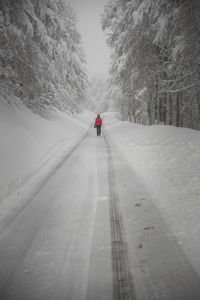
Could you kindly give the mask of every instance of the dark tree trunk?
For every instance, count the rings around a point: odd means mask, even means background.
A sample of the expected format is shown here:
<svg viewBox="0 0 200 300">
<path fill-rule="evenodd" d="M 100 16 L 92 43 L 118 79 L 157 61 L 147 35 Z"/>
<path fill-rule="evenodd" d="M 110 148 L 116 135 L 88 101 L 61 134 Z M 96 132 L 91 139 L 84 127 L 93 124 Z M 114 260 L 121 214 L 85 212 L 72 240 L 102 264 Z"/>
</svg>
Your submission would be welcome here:
<svg viewBox="0 0 200 300">
<path fill-rule="evenodd" d="M 173 111 L 172 102 L 172 98 L 170 94 L 169 95 L 169 106 L 170 110 L 169 114 L 169 118 L 170 122 L 169 120 L 169 125 L 172 125 L 172 115 Z"/>
<path fill-rule="evenodd" d="M 165 94 L 163 101 L 164 100 L 162 104 L 162 116 L 163 124 L 166 125 L 167 123 L 167 119 L 166 121 L 167 117 L 167 99 Z"/>
<path fill-rule="evenodd" d="M 183 92 L 180 92 L 179 95 L 179 114 L 180 112 L 179 121 L 179 127 L 183 127 L 183 115 L 182 110 L 183 96 Z"/>
<path fill-rule="evenodd" d="M 179 93 L 177 93 L 176 100 L 176 127 L 179 127 L 180 125 L 180 97 Z"/>
<path fill-rule="evenodd" d="M 152 105 L 151 94 L 150 96 L 147 90 L 146 97 L 147 105 L 148 115 L 149 121 L 149 125 L 152 125 L 153 124 L 152 115 Z"/>
<path fill-rule="evenodd" d="M 199 123 L 200 121 L 200 93 L 198 90 L 197 97 L 198 109 L 199 119 Z"/>
<path fill-rule="evenodd" d="M 158 124 L 159 124 L 159 101 L 158 86 L 158 80 L 157 77 L 154 83 L 154 101 L 155 117 L 155 123 Z"/>
</svg>

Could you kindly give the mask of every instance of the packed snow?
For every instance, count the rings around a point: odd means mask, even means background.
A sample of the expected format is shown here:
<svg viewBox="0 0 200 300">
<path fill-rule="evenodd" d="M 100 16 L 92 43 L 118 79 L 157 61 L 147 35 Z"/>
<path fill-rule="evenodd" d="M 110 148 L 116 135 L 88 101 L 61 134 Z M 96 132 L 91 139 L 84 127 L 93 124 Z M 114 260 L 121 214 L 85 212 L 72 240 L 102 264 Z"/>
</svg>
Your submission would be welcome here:
<svg viewBox="0 0 200 300">
<path fill-rule="evenodd" d="M 148 286 L 143 289 L 142 283 L 149 282 L 152 297 L 160 291 L 153 291 L 154 280 L 157 280 L 157 288 L 170 286 L 165 295 L 174 295 L 173 286 L 167 276 L 172 272 L 179 285 L 179 292 L 182 296 L 182 282 L 188 278 L 188 293 L 199 292 L 198 277 L 196 273 L 200 274 L 199 249 L 200 245 L 199 230 L 199 216 L 200 188 L 198 182 L 200 163 L 199 151 L 200 147 L 200 133 L 194 130 L 161 125 L 147 126 L 121 121 L 119 113 L 105 113 L 101 116 L 103 120 L 102 137 L 97 137 L 93 125 L 95 114 L 87 111 L 77 112 L 73 114 L 54 111 L 44 118 L 30 112 L 21 104 L 9 105 L 2 101 L 0 105 L 1 147 L 1 184 L 0 221 L 1 255 L 5 258 L 1 272 L 1 285 L 5 283 L 8 287 L 7 299 L 16 291 L 18 296 L 32 294 L 31 289 L 35 288 L 35 277 L 39 282 L 40 289 L 37 295 L 51 295 L 50 285 L 62 300 L 65 293 L 76 295 L 78 299 L 83 299 L 89 283 L 88 294 L 92 300 L 98 288 L 99 295 L 112 293 L 112 274 L 110 212 L 109 207 L 111 191 L 120 203 L 119 208 L 125 227 L 125 237 L 131 258 L 130 266 L 139 299 L 156 299 L 142 297 L 148 290 Z M 5 278 L 17 268 L 18 272 L 11 282 Z M 164 270 L 160 261 L 166 258 L 170 263 Z M 143 268 L 151 274 L 144 278 Z M 175 270 L 183 270 L 184 276 L 182 281 L 182 276 Z M 77 290 L 77 284 L 80 280 L 83 287 Z M 73 271 L 72 279 L 69 269 Z M 48 255 L 43 256 L 46 250 Z"/>
<path fill-rule="evenodd" d="M 0 163 L 1 167 L 0 178 L 0 198 L 3 199 L 5 197 L 15 189 L 28 177 L 29 177 L 38 170 L 50 159 L 55 159 L 59 152 L 65 147 L 69 146 L 73 140 L 79 138 L 87 131 L 89 124 L 86 120 L 91 120 L 92 116 L 94 117 L 93 113 L 86 112 L 80 113 L 78 117 L 69 115 L 56 110 L 49 113 L 48 119 L 33 113 L 20 103 L 13 105 L 8 104 L 1 99 L 0 108 Z"/>
<path fill-rule="evenodd" d="M 199 183 L 200 165 L 200 132 L 185 128 L 178 128 L 171 126 L 156 125 L 152 126 L 145 126 L 137 124 L 132 124 L 126 121 L 122 122 L 117 113 L 105 113 L 103 117 L 106 124 L 106 130 L 110 138 L 114 142 L 128 162 L 140 177 L 153 197 L 155 203 L 165 217 L 179 241 L 185 247 L 186 251 L 191 252 L 200 246 L 200 240 L 199 236 L 200 226 L 199 220 L 200 216 L 199 204 L 200 200 L 200 187 Z M 93 123 L 95 116 L 93 112 L 83 111 L 72 116 L 56 111 L 51 113 L 48 120 L 30 112 L 22 105 L 11 106 L 2 101 L 0 111 L 0 129 L 1 135 L 0 162 L 1 166 L 0 179 L 0 195 L 2 199 L 17 189 L 28 178 L 38 173 L 47 162 L 57 160 L 63 151 L 70 149 L 71 143 L 79 140 Z"/>
<path fill-rule="evenodd" d="M 120 116 L 116 113 L 105 113 L 108 134 L 110 138 L 126 159 L 128 163 L 138 174 L 152 197 L 157 208 L 158 208 L 176 237 L 178 242 L 192 259 L 194 267 L 197 267 L 200 275 L 200 265 L 198 257 L 198 253 L 200 245 L 200 239 L 199 235 L 200 229 L 200 211 L 199 207 L 200 201 L 200 187 L 199 183 L 200 165 L 200 132 L 192 129 L 161 125 L 147 126 L 120 121 Z"/>
</svg>

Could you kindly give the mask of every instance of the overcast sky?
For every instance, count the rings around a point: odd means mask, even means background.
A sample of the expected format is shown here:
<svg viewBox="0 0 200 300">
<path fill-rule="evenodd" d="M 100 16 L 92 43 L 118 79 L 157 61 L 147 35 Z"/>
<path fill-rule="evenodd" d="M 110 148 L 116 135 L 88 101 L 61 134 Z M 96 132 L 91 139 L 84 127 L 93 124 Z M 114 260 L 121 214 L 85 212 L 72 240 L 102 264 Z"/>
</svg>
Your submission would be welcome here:
<svg viewBox="0 0 200 300">
<path fill-rule="evenodd" d="M 106 43 L 106 34 L 102 31 L 101 27 L 100 18 L 103 11 L 104 6 L 107 0 L 71 0 L 71 3 L 74 8 L 75 9 L 78 21 L 78 30 L 82 36 L 83 46 L 88 66 L 88 71 L 89 77 L 90 79 L 93 74 L 100 73 L 104 75 L 107 75 L 109 66 L 109 49 Z"/>
</svg>

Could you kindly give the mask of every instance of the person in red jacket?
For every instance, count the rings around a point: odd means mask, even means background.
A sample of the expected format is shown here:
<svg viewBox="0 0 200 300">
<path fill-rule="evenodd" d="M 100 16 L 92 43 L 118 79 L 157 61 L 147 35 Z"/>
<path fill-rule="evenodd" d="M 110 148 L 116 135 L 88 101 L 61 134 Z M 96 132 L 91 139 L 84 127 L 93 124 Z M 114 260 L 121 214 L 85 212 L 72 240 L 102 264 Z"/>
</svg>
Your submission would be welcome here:
<svg viewBox="0 0 200 300">
<path fill-rule="evenodd" d="M 101 135 L 101 132 L 102 120 L 100 116 L 100 114 L 98 114 L 96 119 L 95 122 L 94 127 L 97 128 L 97 136 Z"/>
</svg>

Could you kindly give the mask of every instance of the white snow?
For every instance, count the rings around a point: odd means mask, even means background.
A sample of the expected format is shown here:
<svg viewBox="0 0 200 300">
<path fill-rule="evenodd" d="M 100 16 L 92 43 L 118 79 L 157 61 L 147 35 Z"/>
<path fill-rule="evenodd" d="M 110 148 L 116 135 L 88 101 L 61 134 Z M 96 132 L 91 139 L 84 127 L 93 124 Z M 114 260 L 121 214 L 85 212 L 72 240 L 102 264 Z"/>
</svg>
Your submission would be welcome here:
<svg viewBox="0 0 200 300">
<path fill-rule="evenodd" d="M 105 113 L 102 120 L 106 126 L 106 131 L 111 141 L 119 150 L 141 179 L 158 209 L 171 230 L 195 267 L 200 270 L 199 262 L 197 253 L 200 246 L 200 238 L 199 234 L 200 228 L 200 212 L 199 208 L 200 200 L 200 186 L 199 182 L 200 166 L 200 132 L 185 128 L 177 128 L 170 126 L 157 125 L 153 126 L 144 126 L 121 121 L 117 113 Z M 29 179 L 29 183 L 23 192 L 27 193 L 30 188 L 34 189 L 34 181 L 38 184 L 47 173 L 57 165 L 62 158 L 84 135 L 92 124 L 96 114 L 85 111 L 72 116 L 56 111 L 46 119 L 32 113 L 21 105 L 10 106 L 2 100 L 0 104 L 0 196 L 2 201 L 0 218 L 3 220 L 6 215 L 18 206 L 14 203 L 20 201 L 22 205 L 25 198 L 15 193 L 11 200 L 5 201 L 7 195 L 14 192 L 18 187 Z M 104 200 L 105 194 L 100 199 Z"/>
<path fill-rule="evenodd" d="M 160 125 L 150 126 L 146 126 L 120 121 L 117 113 L 110 113 L 103 116 L 107 121 L 107 131 L 110 138 L 136 172 L 141 178 L 158 208 L 179 242 L 192 260 L 195 267 L 200 266 L 197 253 L 200 246 L 200 238 L 199 234 L 200 230 L 200 211 L 199 207 L 200 203 L 200 183 L 199 179 L 200 169 L 200 132 L 191 129 Z"/>
<path fill-rule="evenodd" d="M 58 111 L 52 112 L 48 119 L 41 118 L 39 115 L 33 113 L 20 104 L 11 107 L 0 98 L 0 164 L 1 168 L 0 175 L 0 199 L 4 198 L 23 182 L 25 179 L 38 170 L 44 165 L 46 161 L 55 158 L 59 151 L 68 146 L 74 140 L 79 138 L 87 131 L 88 127 L 87 120 L 85 124 L 84 121 L 92 118 L 91 113 L 86 112 L 79 117 L 71 117 L 65 113 L 62 113 Z"/>
<path fill-rule="evenodd" d="M 149 200 L 160 214 L 149 213 L 152 221 L 158 214 L 163 223 L 167 224 L 167 231 L 158 230 L 154 235 L 166 233 L 173 236 L 172 243 L 179 244 L 196 271 L 200 274 L 199 248 L 200 244 L 199 229 L 200 231 L 199 216 L 200 189 L 199 182 L 200 160 L 200 132 L 194 130 L 169 126 L 144 126 L 121 121 L 118 113 L 106 113 L 102 115 L 103 121 L 102 136 L 96 138 L 96 130 L 92 129 L 77 149 L 72 152 L 72 150 L 87 133 L 93 122 L 96 114 L 84 111 L 70 115 L 56 111 L 52 112 L 47 120 L 32 113 L 20 104 L 11 106 L 1 100 L 0 105 L 0 159 L 1 169 L 0 176 L 1 184 L 0 191 L 1 195 L 0 208 L 1 256 L 4 257 L 1 270 L 2 284 L 13 270 L 17 270 L 13 280 L 9 282 L 8 297 L 16 292 L 28 300 L 37 286 L 38 299 L 42 299 L 54 291 L 55 295 L 51 299 L 64 299 L 63 295 L 69 293 L 77 299 L 83 299 L 87 288 L 91 300 L 96 294 L 96 288 L 108 295 L 112 294 L 112 270 L 110 242 L 111 238 L 110 223 L 108 171 L 107 159 L 109 155 L 103 135 L 106 134 L 112 154 L 114 167 L 121 175 L 127 184 L 123 186 L 123 192 L 119 188 L 120 205 L 128 203 L 127 207 L 129 212 L 124 218 L 126 225 L 131 223 L 131 231 L 126 231 L 128 244 L 131 248 L 130 254 L 137 253 L 138 233 L 135 227 L 140 226 L 141 218 L 134 220 L 135 206 L 131 200 L 137 198 L 141 186 L 144 192 L 146 204 Z M 131 241 L 130 236 L 135 231 L 136 238 Z M 139 282 L 141 277 L 135 276 L 135 282 Z M 73 154 L 67 160 L 70 150 Z M 130 264 L 136 264 L 133 258 Z M 165 236 L 157 239 L 163 241 Z M 145 225 L 159 225 L 145 223 Z"/>
</svg>

